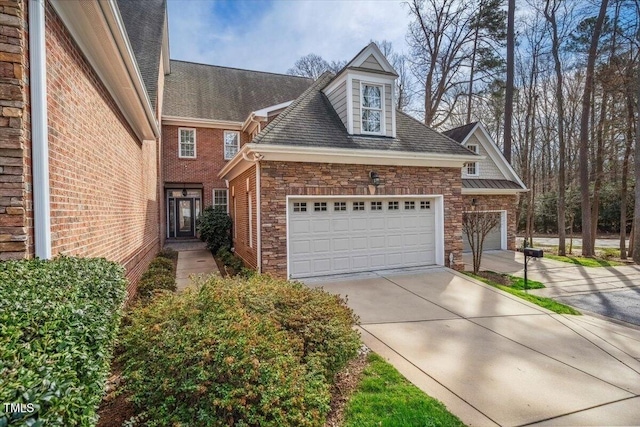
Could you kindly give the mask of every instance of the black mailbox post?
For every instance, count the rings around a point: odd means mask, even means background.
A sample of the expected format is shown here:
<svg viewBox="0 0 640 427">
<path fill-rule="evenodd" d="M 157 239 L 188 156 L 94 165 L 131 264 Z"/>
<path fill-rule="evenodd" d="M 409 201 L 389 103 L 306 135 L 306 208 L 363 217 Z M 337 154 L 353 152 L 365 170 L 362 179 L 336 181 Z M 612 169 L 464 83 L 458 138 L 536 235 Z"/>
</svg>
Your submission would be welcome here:
<svg viewBox="0 0 640 427">
<path fill-rule="evenodd" d="M 543 249 L 527 248 L 522 249 L 525 258 L 524 265 L 524 288 L 526 293 L 528 288 L 527 284 L 528 282 L 527 271 L 527 265 L 529 261 L 529 258 L 543 258 Z"/>
</svg>

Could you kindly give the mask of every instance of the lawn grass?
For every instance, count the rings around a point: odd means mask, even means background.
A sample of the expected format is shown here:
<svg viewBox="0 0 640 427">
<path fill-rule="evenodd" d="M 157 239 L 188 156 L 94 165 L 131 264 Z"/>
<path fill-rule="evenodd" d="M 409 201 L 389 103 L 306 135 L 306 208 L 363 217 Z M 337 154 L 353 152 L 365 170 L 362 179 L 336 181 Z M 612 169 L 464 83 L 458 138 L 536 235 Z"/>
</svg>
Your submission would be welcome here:
<svg viewBox="0 0 640 427">
<path fill-rule="evenodd" d="M 500 285 L 484 278 L 465 271 L 464 274 L 504 291 L 528 301 L 532 303 L 559 314 L 581 315 L 580 312 L 569 306 L 559 303 L 552 299 L 529 294 L 521 290 L 512 288 L 512 287 Z"/>
<path fill-rule="evenodd" d="M 561 256 L 549 254 L 545 254 L 545 257 L 554 260 L 570 263 L 581 266 L 590 267 L 601 267 L 620 266 L 625 264 L 616 261 L 612 261 L 601 259 L 595 258 L 591 258 L 576 256 Z"/>
<path fill-rule="evenodd" d="M 441 402 L 428 396 L 409 382 L 393 367 L 376 354 L 370 353 L 368 357 L 369 365 L 364 369 L 361 380 L 356 390 L 350 399 L 345 410 L 344 427 L 396 427 L 465 426 L 455 415 L 451 414 Z"/>
<path fill-rule="evenodd" d="M 497 275 L 501 276 L 505 278 L 509 281 L 509 285 L 512 289 L 525 290 L 524 283 L 524 278 L 504 273 L 500 273 L 489 271 L 486 272 Z M 545 288 L 545 285 L 541 282 L 529 279 L 527 282 L 527 289 L 540 289 Z"/>
</svg>

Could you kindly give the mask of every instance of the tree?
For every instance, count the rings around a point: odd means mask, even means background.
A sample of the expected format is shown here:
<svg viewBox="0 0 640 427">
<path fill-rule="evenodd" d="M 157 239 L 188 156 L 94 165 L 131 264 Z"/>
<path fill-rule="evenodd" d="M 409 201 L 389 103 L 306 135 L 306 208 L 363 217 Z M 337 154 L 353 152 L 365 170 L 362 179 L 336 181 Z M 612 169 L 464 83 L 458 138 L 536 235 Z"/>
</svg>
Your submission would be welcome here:
<svg viewBox="0 0 640 427">
<path fill-rule="evenodd" d="M 558 201 L 557 206 L 559 243 L 558 254 L 562 256 L 566 255 L 566 232 L 565 209 L 566 205 L 565 200 L 566 189 L 565 176 L 565 166 L 566 162 L 565 157 L 566 151 L 564 125 L 565 121 L 564 112 L 563 73 L 560 58 L 560 41 L 556 16 L 560 4 L 560 0 L 547 0 L 545 5 L 544 14 L 551 27 L 552 37 L 552 52 L 554 60 L 556 79 L 555 95 L 557 104 L 557 123 L 559 148 L 558 159 L 559 157 L 558 184 Z"/>
<path fill-rule="evenodd" d="M 325 60 L 320 56 L 311 52 L 310 54 L 304 56 L 296 61 L 293 67 L 287 70 L 287 74 L 311 78 L 315 80 L 326 71 L 330 71 L 336 73 L 342 69 L 346 65 L 346 61 L 333 61 L 330 63 Z"/>
<path fill-rule="evenodd" d="M 413 81 L 411 77 L 408 60 L 405 55 L 397 52 L 393 49 L 392 43 L 387 40 L 376 41 L 372 40 L 378 47 L 394 69 L 398 75 L 395 81 L 395 90 L 396 108 L 401 111 L 406 112 L 411 104 L 412 103 L 413 87 Z"/>
<path fill-rule="evenodd" d="M 507 69 L 505 95 L 505 120 L 503 142 L 503 150 L 505 158 L 509 163 L 511 162 L 512 140 L 513 104 L 514 80 L 514 70 L 515 58 L 514 54 L 515 46 L 515 0 L 509 0 L 508 6 L 507 29 Z"/>
<path fill-rule="evenodd" d="M 471 247 L 473 262 L 473 269 L 474 275 L 478 273 L 480 269 L 483 247 L 486 236 L 500 223 L 500 214 L 497 212 L 476 211 L 476 206 L 467 206 L 467 210 L 463 214 L 463 232 L 467 239 Z"/>
<path fill-rule="evenodd" d="M 591 99 L 593 84 L 595 63 L 599 39 L 606 13 L 608 0 L 602 0 L 599 13 L 594 28 L 588 55 L 585 73 L 585 81 L 584 90 L 582 98 L 582 107 L 580 125 L 580 146 L 579 150 L 580 166 L 580 175 L 582 218 L 582 256 L 595 256 L 592 238 L 592 225 L 589 184 L 588 158 L 589 142 L 589 117 L 591 105 Z"/>
<path fill-rule="evenodd" d="M 637 74 L 636 101 L 637 106 L 636 129 L 635 158 L 634 162 L 635 170 L 635 196 L 634 215 L 632 257 L 636 264 L 640 264 L 640 183 L 640 103 L 640 70 L 636 70 Z M 640 29 L 637 33 L 638 42 L 640 43 Z"/>
</svg>

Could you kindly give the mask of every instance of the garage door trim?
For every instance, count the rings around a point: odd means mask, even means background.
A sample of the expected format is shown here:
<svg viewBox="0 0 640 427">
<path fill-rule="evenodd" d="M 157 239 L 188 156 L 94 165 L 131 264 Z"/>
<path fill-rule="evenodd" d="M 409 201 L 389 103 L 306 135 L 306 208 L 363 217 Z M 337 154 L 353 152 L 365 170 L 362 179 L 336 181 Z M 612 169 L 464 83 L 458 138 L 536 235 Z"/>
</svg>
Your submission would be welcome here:
<svg viewBox="0 0 640 427">
<path fill-rule="evenodd" d="M 359 199 L 378 199 L 382 200 L 397 199 L 432 199 L 434 203 L 432 207 L 434 214 L 434 227 L 435 261 L 436 265 L 444 266 L 444 210 L 443 195 L 433 194 L 410 194 L 406 195 L 286 195 L 286 241 L 287 277 L 291 279 L 291 261 L 290 238 L 290 220 L 291 216 L 290 207 L 293 200 L 332 199 L 348 199 L 352 200 Z"/>
<path fill-rule="evenodd" d="M 501 234 L 500 239 L 501 250 L 507 250 L 507 210 L 481 210 L 480 212 L 495 212 L 500 213 L 500 230 Z M 462 238 L 466 240 L 466 236 L 463 230 L 462 234 Z M 464 213 L 471 212 L 469 211 L 464 211 Z"/>
</svg>

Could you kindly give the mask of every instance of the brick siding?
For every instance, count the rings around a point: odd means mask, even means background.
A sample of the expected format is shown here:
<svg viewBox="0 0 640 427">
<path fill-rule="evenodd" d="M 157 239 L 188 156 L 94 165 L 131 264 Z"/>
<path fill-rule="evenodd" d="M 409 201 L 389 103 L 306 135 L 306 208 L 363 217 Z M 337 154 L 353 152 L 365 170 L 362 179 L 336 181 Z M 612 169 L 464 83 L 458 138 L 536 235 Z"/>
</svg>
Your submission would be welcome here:
<svg viewBox="0 0 640 427">
<path fill-rule="evenodd" d="M 286 277 L 287 267 L 286 205 L 286 195 L 369 195 L 369 171 L 375 170 L 382 181 L 375 194 L 382 195 L 403 195 L 407 194 L 444 195 L 444 219 L 445 263 L 449 266 L 449 253 L 453 254 L 452 268 L 462 269 L 462 204 L 460 168 L 450 168 L 353 165 L 280 162 L 261 162 L 261 189 L 262 271 L 281 277 Z"/>
<path fill-rule="evenodd" d="M 191 127 L 196 129 L 196 159 L 178 158 L 178 129 L 185 126 L 162 125 L 163 154 L 162 161 L 164 182 L 202 184 L 203 188 L 203 197 L 202 204 L 203 208 L 213 204 L 213 189 L 226 189 L 225 181 L 218 178 L 218 174 L 228 161 L 224 159 L 224 129 Z M 245 132 L 240 132 L 241 146 L 248 142 L 250 137 Z M 164 196 L 162 204 L 166 203 Z"/>
<path fill-rule="evenodd" d="M 28 142 L 29 116 L 26 96 L 28 64 L 26 21 L 25 5 L 23 0 L 3 0 L 0 4 L 0 260 L 19 259 L 33 254 L 30 188 L 30 148 Z"/>
<path fill-rule="evenodd" d="M 463 210 L 468 210 L 472 203 L 472 199 L 476 198 L 476 209 L 480 211 L 487 210 L 503 210 L 507 211 L 507 250 L 516 250 L 517 218 L 518 195 L 463 195 Z"/>
<path fill-rule="evenodd" d="M 252 166 L 237 177 L 230 181 L 229 198 L 230 213 L 234 221 L 235 232 L 234 233 L 233 244 L 235 253 L 244 261 L 245 265 L 253 269 L 257 269 L 257 225 L 256 192 L 256 167 Z M 252 230 L 249 234 L 249 192 L 251 192 L 252 198 L 251 204 L 252 218 L 251 224 Z M 250 235 L 252 240 L 251 245 L 249 243 Z M 234 213 L 234 198 L 236 204 Z"/>
</svg>

